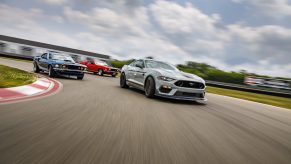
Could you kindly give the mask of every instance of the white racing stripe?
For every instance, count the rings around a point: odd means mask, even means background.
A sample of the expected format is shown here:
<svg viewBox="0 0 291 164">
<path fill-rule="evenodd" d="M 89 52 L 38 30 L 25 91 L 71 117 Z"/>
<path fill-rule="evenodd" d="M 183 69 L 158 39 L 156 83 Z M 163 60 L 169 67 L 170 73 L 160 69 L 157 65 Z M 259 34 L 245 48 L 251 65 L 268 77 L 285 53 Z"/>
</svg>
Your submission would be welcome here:
<svg viewBox="0 0 291 164">
<path fill-rule="evenodd" d="M 50 86 L 50 82 L 49 81 L 47 82 L 42 81 L 44 80 L 39 80 L 35 82 L 32 84 L 36 84 L 41 86 L 48 87 Z"/>
<path fill-rule="evenodd" d="M 22 86 L 18 87 L 8 88 L 8 90 L 14 91 L 22 94 L 29 95 L 35 94 L 44 91 L 42 90 L 34 87 L 28 86 Z"/>
</svg>

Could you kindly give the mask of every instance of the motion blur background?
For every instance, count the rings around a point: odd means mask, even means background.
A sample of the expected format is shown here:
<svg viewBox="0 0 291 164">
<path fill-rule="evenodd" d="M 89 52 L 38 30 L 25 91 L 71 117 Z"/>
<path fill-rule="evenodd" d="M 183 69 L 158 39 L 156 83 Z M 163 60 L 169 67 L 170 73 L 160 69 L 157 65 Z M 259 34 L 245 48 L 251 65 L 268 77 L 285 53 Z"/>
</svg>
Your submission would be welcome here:
<svg viewBox="0 0 291 164">
<path fill-rule="evenodd" d="M 190 164 L 197 163 L 255 163 L 290 164 L 291 158 L 291 76 L 291 0 L 156 0 L 0 0 L 0 163 L 70 163 L 123 163 L 127 164 L 172 163 Z M 6 84 L 17 81 L 19 87 L 25 79 L 29 85 L 37 76 L 44 77 L 48 75 L 31 73 L 33 68 L 32 58 L 49 50 L 69 54 L 78 62 L 80 58 L 97 58 L 119 68 L 135 59 L 149 57 L 176 65 L 180 70 L 196 74 L 206 80 L 206 91 L 207 103 L 186 102 L 160 98 L 150 99 L 145 98 L 144 93 L 132 88 L 126 89 L 119 88 L 119 78 L 95 75 L 87 72 L 83 80 L 59 77 L 55 79 L 63 86 L 51 96 L 19 102 L 13 96 L 14 103 L 6 102 L 5 97 L 10 91 Z"/>
<path fill-rule="evenodd" d="M 8 0 L 0 0 L 0 34 L 40 42 L 108 55 L 111 59 L 126 60 L 141 58 L 149 56 L 178 65 L 181 70 L 197 74 L 207 80 L 243 84 L 247 76 L 255 77 L 255 81 L 260 81 L 261 78 L 278 77 L 284 77 L 284 81 L 274 81 L 280 85 L 290 86 L 291 68 L 291 31 L 290 27 L 291 7 L 290 0 L 266 0 L 262 1 L 240 0 L 223 0 L 217 1 L 213 0 L 205 1 L 201 0 L 193 1 L 175 0 L 177 1 L 125 0 L 95 1 L 91 0 L 30 0 L 26 1 Z M 13 53 L 21 53 L 34 56 L 39 54 L 46 50 L 45 48 L 35 48 L 31 50 L 33 46 L 23 47 L 2 41 L 2 51 Z M 120 67 L 127 62 L 119 62 L 115 66 Z M 81 55 L 91 55 L 85 53 Z"/>
</svg>

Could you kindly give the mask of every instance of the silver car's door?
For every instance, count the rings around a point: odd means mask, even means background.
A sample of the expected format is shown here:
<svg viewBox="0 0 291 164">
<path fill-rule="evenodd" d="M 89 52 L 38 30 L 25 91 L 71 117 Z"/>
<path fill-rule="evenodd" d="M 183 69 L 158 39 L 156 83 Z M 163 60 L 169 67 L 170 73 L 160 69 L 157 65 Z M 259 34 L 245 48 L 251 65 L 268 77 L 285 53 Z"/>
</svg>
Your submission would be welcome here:
<svg viewBox="0 0 291 164">
<path fill-rule="evenodd" d="M 142 86 L 144 85 L 144 81 L 145 69 L 144 62 L 143 60 L 139 60 L 136 65 L 135 70 L 135 79 L 138 84 Z"/>
<path fill-rule="evenodd" d="M 134 66 L 133 66 L 135 62 L 133 63 L 129 65 L 128 64 L 127 71 L 127 80 L 132 81 L 134 76 L 135 68 Z"/>
<path fill-rule="evenodd" d="M 143 83 L 139 82 L 139 74 L 140 68 L 137 66 L 141 65 L 140 62 L 141 64 L 141 60 L 138 60 L 128 66 L 128 76 L 127 74 L 128 81 L 129 81 L 139 86 L 142 86 L 142 84 Z"/>
</svg>

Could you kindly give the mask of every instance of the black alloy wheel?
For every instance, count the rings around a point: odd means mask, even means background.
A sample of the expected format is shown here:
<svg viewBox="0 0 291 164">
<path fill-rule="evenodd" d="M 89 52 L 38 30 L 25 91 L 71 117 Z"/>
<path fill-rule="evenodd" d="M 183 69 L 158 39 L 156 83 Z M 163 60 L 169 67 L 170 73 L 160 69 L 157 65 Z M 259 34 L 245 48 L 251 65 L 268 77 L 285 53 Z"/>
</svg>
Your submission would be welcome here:
<svg viewBox="0 0 291 164">
<path fill-rule="evenodd" d="M 120 87 L 123 88 L 129 88 L 129 87 L 126 83 L 126 77 L 124 73 L 122 73 L 120 77 Z"/>
<path fill-rule="evenodd" d="M 154 80 L 151 76 L 147 78 L 145 83 L 145 87 L 144 90 L 145 88 L 145 93 L 146 97 L 151 98 L 153 98 L 155 94 L 155 82 Z"/>
</svg>

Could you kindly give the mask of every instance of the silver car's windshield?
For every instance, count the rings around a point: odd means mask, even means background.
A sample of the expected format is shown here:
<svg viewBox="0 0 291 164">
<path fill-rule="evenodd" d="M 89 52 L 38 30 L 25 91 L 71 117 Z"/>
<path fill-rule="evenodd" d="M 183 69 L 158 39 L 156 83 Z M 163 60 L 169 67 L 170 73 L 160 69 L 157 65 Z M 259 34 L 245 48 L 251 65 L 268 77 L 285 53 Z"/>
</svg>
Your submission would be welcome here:
<svg viewBox="0 0 291 164">
<path fill-rule="evenodd" d="M 146 68 L 156 68 L 160 69 L 173 70 L 177 70 L 177 68 L 173 66 L 163 62 L 150 60 L 146 60 L 145 62 Z"/>
<path fill-rule="evenodd" d="M 50 53 L 50 57 L 49 58 L 53 60 L 58 60 L 70 62 L 74 62 L 74 61 L 71 56 L 58 53 Z"/>
</svg>

